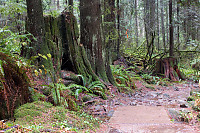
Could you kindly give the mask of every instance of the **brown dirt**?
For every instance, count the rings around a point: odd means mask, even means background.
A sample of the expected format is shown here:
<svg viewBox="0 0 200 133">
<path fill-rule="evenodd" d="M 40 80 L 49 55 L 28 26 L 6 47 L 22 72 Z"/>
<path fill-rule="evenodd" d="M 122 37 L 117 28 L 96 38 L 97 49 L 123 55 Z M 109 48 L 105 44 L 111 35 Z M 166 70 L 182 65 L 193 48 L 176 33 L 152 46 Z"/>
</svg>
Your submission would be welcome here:
<svg viewBox="0 0 200 133">
<path fill-rule="evenodd" d="M 108 106 L 106 109 L 104 104 L 104 110 L 109 111 L 113 109 L 114 113 L 110 119 L 108 118 L 101 126 L 100 130 L 96 131 L 99 133 L 196 133 L 200 132 L 199 123 L 196 117 L 196 112 L 189 107 L 183 108 L 179 106 L 183 103 L 181 102 L 187 103 L 186 99 L 190 94 L 190 90 L 199 90 L 198 84 L 193 83 L 189 81 L 184 83 L 173 83 L 168 86 L 160 86 L 154 85 L 155 90 L 149 89 L 144 86 L 144 81 L 134 81 L 137 87 L 137 91 L 132 94 L 127 94 L 121 93 L 117 94 L 116 92 L 112 91 L 115 97 L 105 102 Z M 174 109 L 179 111 L 184 109 L 189 111 L 193 113 L 194 117 L 189 123 L 179 121 L 173 118 L 168 111 L 170 109 Z"/>
</svg>

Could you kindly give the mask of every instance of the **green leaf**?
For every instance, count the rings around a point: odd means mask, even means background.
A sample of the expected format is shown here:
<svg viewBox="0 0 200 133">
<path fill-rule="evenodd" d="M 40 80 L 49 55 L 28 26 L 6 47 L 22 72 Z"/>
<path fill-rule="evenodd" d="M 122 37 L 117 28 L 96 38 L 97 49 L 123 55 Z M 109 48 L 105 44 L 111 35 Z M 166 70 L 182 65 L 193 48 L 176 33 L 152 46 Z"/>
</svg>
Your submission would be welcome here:
<svg viewBox="0 0 200 133">
<path fill-rule="evenodd" d="M 76 89 L 75 94 L 75 98 L 78 99 L 79 94 L 82 93 L 82 89 Z"/>
<path fill-rule="evenodd" d="M 4 71 L 3 66 L 3 62 L 4 61 L 0 60 L 0 71 L 3 76 L 4 76 Z"/>
</svg>

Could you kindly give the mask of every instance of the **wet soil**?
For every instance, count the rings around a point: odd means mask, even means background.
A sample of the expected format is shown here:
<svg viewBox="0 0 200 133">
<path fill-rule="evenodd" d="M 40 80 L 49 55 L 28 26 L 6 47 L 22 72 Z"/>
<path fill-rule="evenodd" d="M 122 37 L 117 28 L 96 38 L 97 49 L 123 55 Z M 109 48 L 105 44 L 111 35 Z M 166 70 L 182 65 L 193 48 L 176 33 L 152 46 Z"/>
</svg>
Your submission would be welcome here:
<svg viewBox="0 0 200 133">
<path fill-rule="evenodd" d="M 196 118 L 197 113 L 191 107 L 193 103 L 188 103 L 186 98 L 190 96 L 190 92 L 199 90 L 198 84 L 187 81 L 183 83 L 173 83 L 168 86 L 160 86 L 154 85 L 154 89 L 146 88 L 144 85 L 144 81 L 135 81 L 137 88 L 133 93 L 126 94 L 124 93 L 118 93 L 115 88 L 110 87 L 110 92 L 112 97 L 106 100 L 96 100 L 92 104 L 87 106 L 88 113 L 95 115 L 94 116 L 98 117 L 104 121 L 99 130 L 96 131 L 99 133 L 133 133 L 137 132 L 146 133 L 177 133 L 196 133 L 200 132 L 200 126 L 197 117 Z M 184 112 L 192 114 L 193 116 L 187 120 L 180 117 L 180 112 Z"/>
</svg>

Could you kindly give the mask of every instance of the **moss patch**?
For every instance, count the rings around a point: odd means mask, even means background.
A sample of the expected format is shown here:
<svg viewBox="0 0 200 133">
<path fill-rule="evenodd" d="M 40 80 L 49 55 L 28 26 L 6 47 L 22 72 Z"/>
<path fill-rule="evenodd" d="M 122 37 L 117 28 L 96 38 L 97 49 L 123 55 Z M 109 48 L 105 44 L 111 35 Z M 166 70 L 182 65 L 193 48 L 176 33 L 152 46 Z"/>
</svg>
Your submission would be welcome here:
<svg viewBox="0 0 200 133">
<path fill-rule="evenodd" d="M 36 129 L 36 127 L 38 131 L 42 131 L 45 129 L 53 129 L 50 131 L 54 131 L 63 130 L 65 131 L 72 130 L 80 131 L 85 130 L 91 130 L 95 131 L 95 130 L 99 125 L 99 121 L 91 116 L 85 113 L 69 111 L 69 110 L 64 108 L 64 107 L 59 106 L 55 107 L 50 103 L 39 101 L 35 101 L 37 102 L 29 103 L 25 104 L 15 110 L 15 114 L 14 115 L 16 119 L 15 124 L 19 124 L 23 127 L 30 129 L 32 131 Z"/>
</svg>

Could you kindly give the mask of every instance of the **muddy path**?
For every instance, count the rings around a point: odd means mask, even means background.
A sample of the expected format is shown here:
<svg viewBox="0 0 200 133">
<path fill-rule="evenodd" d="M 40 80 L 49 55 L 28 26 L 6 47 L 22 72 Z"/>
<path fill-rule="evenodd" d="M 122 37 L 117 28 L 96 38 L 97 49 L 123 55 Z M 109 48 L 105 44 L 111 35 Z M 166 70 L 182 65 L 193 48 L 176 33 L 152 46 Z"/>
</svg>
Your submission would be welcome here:
<svg viewBox="0 0 200 133">
<path fill-rule="evenodd" d="M 190 91 L 196 91 L 200 90 L 197 83 L 193 83 L 189 81 L 184 83 L 174 83 L 169 86 L 154 86 L 154 89 L 146 88 L 143 81 L 136 81 L 135 83 L 137 87 L 137 91 L 130 94 L 118 93 L 119 94 L 113 93 L 113 98 L 105 101 L 102 101 L 90 107 L 91 113 L 101 118 L 105 121 L 101 126 L 101 128 L 96 132 L 101 133 L 132 133 L 138 132 L 145 133 L 149 133 L 153 132 L 158 133 L 191 133 L 196 133 L 200 132 L 199 123 L 196 117 L 197 113 L 191 107 L 194 103 L 194 101 L 190 103 L 187 102 L 187 99 L 190 95 Z M 193 114 L 192 118 L 188 118 L 189 122 L 186 122 L 186 118 L 181 118 L 180 114 L 181 112 L 187 114 Z"/>
</svg>

